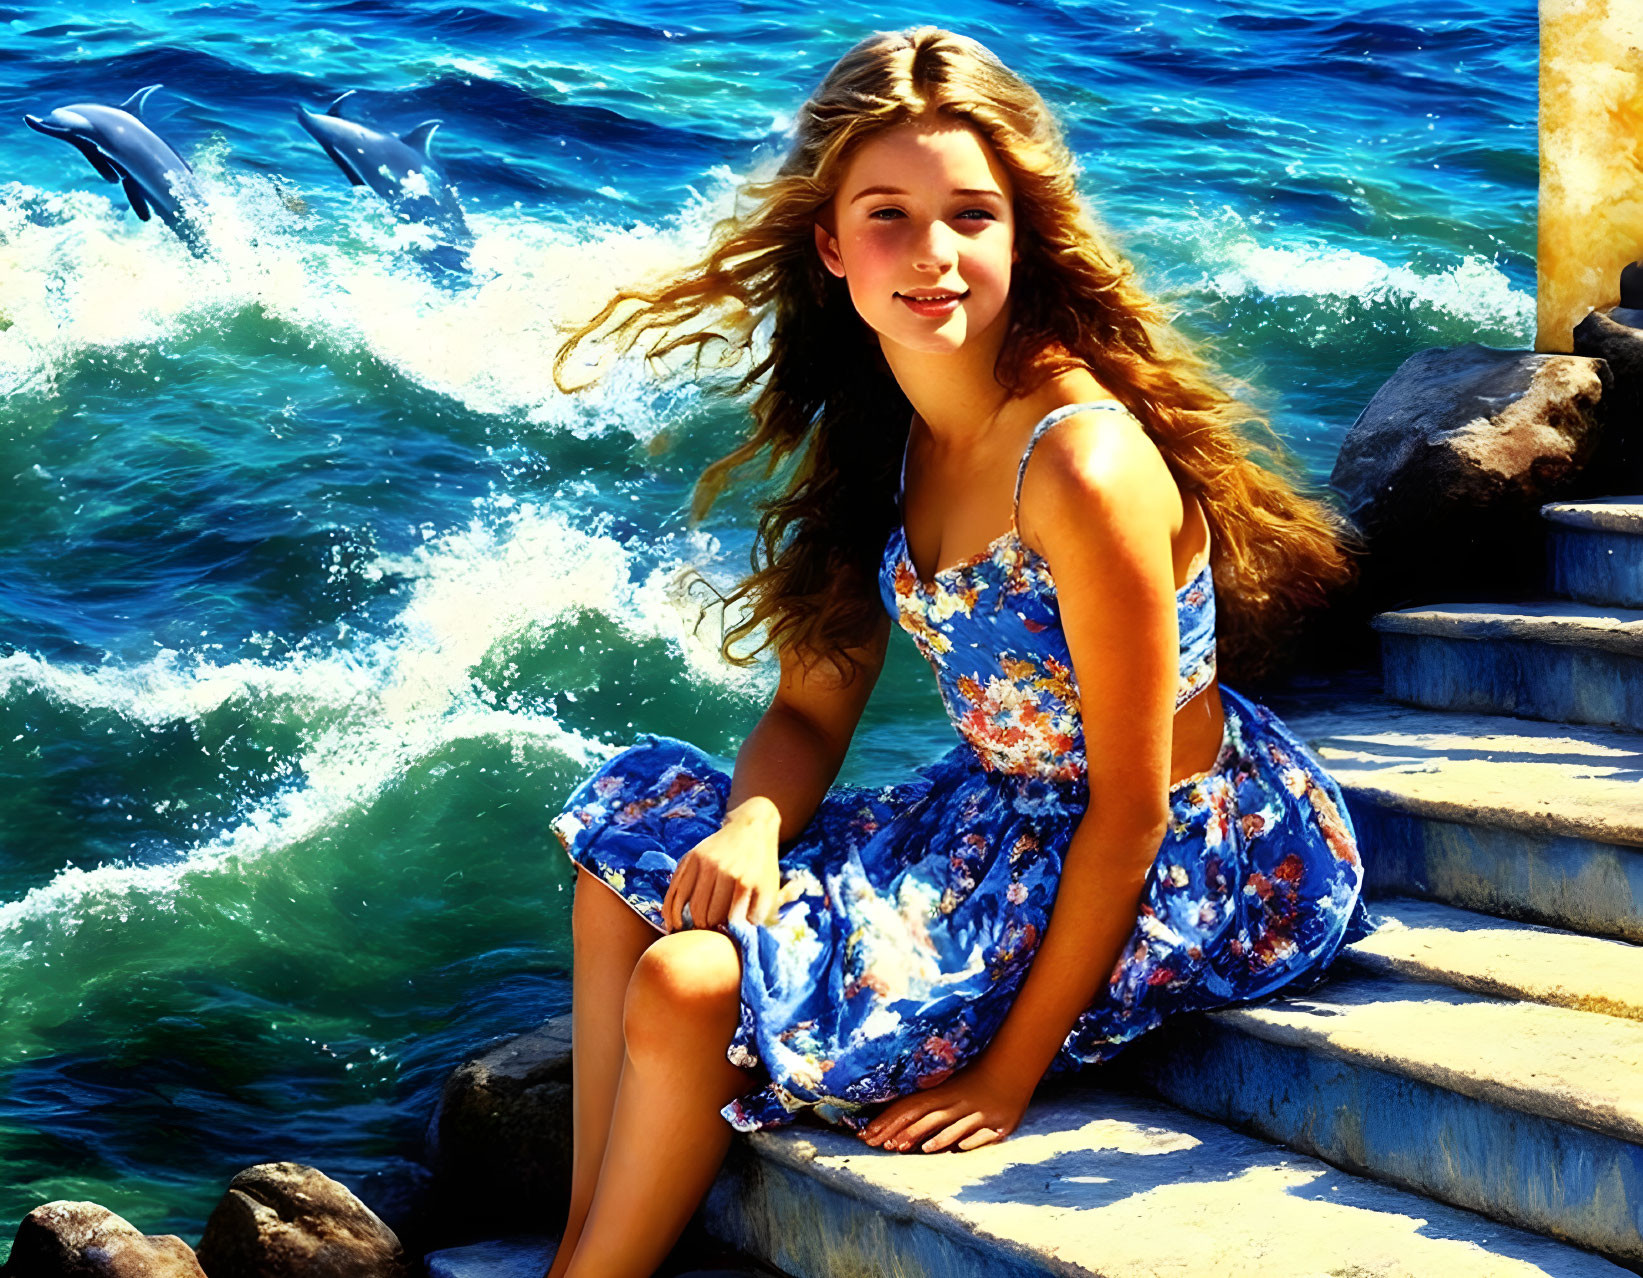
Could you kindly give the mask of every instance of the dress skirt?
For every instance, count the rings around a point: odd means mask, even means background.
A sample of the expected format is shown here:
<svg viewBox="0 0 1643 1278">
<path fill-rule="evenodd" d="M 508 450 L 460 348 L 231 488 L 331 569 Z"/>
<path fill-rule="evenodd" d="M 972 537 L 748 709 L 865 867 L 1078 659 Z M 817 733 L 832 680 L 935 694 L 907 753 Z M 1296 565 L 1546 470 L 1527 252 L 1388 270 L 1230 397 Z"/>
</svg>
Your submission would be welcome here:
<svg viewBox="0 0 1643 1278">
<path fill-rule="evenodd" d="M 781 848 L 782 892 L 773 922 L 721 924 L 742 953 L 741 1014 L 727 1057 L 749 1071 L 749 1089 L 722 1111 L 732 1126 L 745 1131 L 786 1123 L 804 1111 L 859 1132 L 882 1102 L 939 1083 L 985 1049 L 1008 1012 L 1050 919 L 1065 853 L 1088 799 L 1083 781 L 1055 781 L 985 769 L 971 746 L 963 743 L 907 780 L 880 788 L 835 786 L 804 830 Z M 1169 828 L 1150 871 L 1133 931 L 1107 982 L 1067 1035 L 1050 1069 L 1053 1075 L 1104 1060 L 1171 1015 L 1257 999 L 1321 973 L 1345 941 L 1363 934 L 1360 859 L 1340 790 L 1300 741 L 1269 710 L 1222 686 L 1226 733 L 1214 766 L 1171 787 Z M 604 764 L 572 793 L 552 826 L 568 854 L 660 931 L 660 907 L 678 860 L 722 822 L 731 778 L 699 749 L 677 739 L 648 735 Z"/>
</svg>

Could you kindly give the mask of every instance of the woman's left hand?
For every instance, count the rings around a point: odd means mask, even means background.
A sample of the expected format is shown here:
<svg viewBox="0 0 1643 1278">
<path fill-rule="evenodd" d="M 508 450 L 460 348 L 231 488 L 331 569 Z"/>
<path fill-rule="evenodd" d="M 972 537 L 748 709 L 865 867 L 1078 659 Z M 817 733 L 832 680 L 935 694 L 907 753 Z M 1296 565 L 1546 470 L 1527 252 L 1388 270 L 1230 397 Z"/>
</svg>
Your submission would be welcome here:
<svg viewBox="0 0 1643 1278">
<path fill-rule="evenodd" d="M 1004 1139 L 1018 1127 L 1031 1096 L 1031 1086 L 1024 1091 L 991 1075 L 979 1061 L 934 1087 L 896 1099 L 872 1119 L 860 1136 L 867 1144 L 901 1152 L 916 1147 L 929 1154 L 955 1146 L 965 1151 Z"/>
</svg>

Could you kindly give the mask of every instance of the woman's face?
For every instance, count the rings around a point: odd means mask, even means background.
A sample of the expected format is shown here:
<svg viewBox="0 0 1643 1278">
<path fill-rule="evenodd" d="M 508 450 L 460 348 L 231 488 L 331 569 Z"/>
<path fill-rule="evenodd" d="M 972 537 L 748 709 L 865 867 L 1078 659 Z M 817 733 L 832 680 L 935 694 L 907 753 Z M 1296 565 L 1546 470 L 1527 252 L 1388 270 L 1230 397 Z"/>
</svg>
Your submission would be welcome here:
<svg viewBox="0 0 1643 1278">
<path fill-rule="evenodd" d="M 944 121 L 904 123 L 872 137 L 858 148 L 846 166 L 839 189 L 816 227 L 817 248 L 828 271 L 845 279 L 856 310 L 884 341 L 926 353 L 952 353 L 1006 320 L 1015 233 L 1010 178 L 984 139 L 965 123 Z"/>
</svg>

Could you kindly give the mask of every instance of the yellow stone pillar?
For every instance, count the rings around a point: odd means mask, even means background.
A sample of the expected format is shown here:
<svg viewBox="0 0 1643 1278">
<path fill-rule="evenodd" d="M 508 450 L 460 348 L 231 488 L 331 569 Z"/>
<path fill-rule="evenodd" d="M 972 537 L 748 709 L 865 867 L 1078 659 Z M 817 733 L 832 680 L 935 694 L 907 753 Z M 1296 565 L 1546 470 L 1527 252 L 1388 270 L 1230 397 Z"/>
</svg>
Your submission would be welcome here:
<svg viewBox="0 0 1643 1278">
<path fill-rule="evenodd" d="M 1591 310 L 1617 304 L 1619 273 L 1625 264 L 1643 257 L 1643 0 L 1540 0 L 1539 123 L 1540 154 L 1537 265 L 1537 352 L 1571 352 L 1573 327 Z"/>
</svg>

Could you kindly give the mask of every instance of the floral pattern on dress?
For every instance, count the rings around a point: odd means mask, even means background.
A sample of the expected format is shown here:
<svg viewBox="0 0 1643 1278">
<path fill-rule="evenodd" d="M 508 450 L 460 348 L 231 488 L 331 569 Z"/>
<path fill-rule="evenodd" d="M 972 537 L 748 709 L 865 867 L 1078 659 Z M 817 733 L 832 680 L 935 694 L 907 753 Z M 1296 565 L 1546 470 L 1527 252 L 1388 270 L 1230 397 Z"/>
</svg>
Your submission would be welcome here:
<svg viewBox="0 0 1643 1278">
<path fill-rule="evenodd" d="M 1175 704 L 1178 710 L 1215 681 L 1217 669 L 1214 623 L 1215 616 L 1212 572 L 1208 560 L 1182 588 L 1177 595 L 1180 638 L 1179 681 Z"/>
<path fill-rule="evenodd" d="M 1058 780 L 1077 780 L 1087 769 L 1076 688 L 1048 564 L 1011 530 L 980 555 L 938 572 L 926 583 L 917 576 L 901 527 L 892 532 L 880 589 L 887 607 L 932 666 L 950 718 L 990 770 L 1035 773 Z M 1216 668 L 1213 577 L 1208 559 L 1177 593 L 1180 680 L 1175 703 L 1178 709 L 1214 682 Z M 950 620 L 978 621 L 978 611 L 991 624 L 958 634 Z"/>
<path fill-rule="evenodd" d="M 985 1049 L 1008 1012 L 1050 920 L 1065 854 L 1088 800 L 1078 695 L 1047 565 L 1012 535 L 927 583 L 917 579 L 898 528 L 887 546 L 879 584 L 887 607 L 930 661 L 961 742 L 904 781 L 881 787 L 834 786 L 804 829 L 781 848 L 782 893 L 771 924 L 721 924 L 742 955 L 741 1016 L 727 1058 L 749 1072 L 749 1089 L 722 1112 L 741 1131 L 780 1125 L 805 1112 L 859 1131 L 882 1102 L 944 1081 Z M 1258 998 L 1321 973 L 1346 939 L 1362 933 L 1361 865 L 1340 791 L 1307 750 L 1271 712 L 1224 687 L 1225 741 L 1212 768 L 1171 788 L 1169 826 L 1149 874 L 1132 933 L 1104 988 L 1068 1033 L 1050 1070 L 1058 1072 L 1105 1060 L 1168 1016 Z M 727 768 L 684 741 L 649 735 L 607 762 L 573 791 L 552 827 L 569 855 L 655 926 L 677 860 L 721 823 L 731 784 Z M 1213 594 L 1207 568 L 1179 594 L 1185 687 L 1213 656 Z"/>
</svg>

